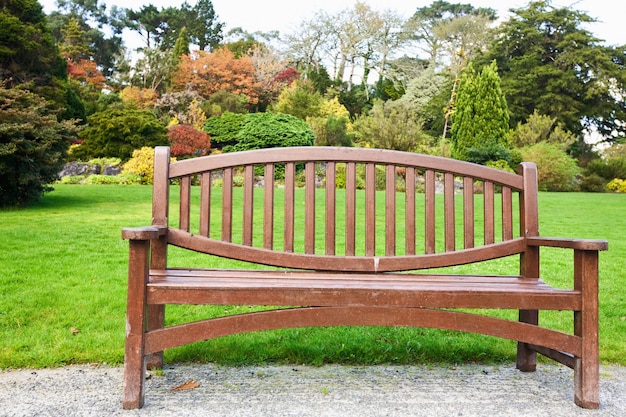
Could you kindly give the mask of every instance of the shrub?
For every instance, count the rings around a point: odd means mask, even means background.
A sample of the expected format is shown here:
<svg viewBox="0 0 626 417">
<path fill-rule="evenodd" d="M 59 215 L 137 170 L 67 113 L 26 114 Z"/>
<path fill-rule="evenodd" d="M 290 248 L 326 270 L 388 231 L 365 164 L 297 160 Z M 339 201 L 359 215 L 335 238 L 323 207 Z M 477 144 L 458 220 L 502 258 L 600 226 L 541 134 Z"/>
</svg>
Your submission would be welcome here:
<svg viewBox="0 0 626 417">
<path fill-rule="evenodd" d="M 7 206 L 26 205 L 39 199 L 44 192 L 52 190 L 49 185 L 57 180 L 57 174 L 62 168 L 71 142 L 75 137 L 74 122 L 58 122 L 56 110 L 44 99 L 28 91 L 15 88 L 7 89 L 0 82 L 0 207 Z"/>
<path fill-rule="evenodd" d="M 73 150 L 72 157 L 79 159 L 86 160 L 99 157 L 115 157 L 125 161 L 130 158 L 134 150 L 143 147 L 151 147 L 168 144 L 165 127 L 163 123 L 159 121 L 153 113 L 147 110 L 115 108 L 93 114 L 89 119 L 89 125 L 79 134 L 84 140 L 80 146 Z"/>
<path fill-rule="evenodd" d="M 82 175 L 69 175 L 62 177 L 59 181 L 60 184 L 80 184 L 85 180 L 86 176 Z"/>
<path fill-rule="evenodd" d="M 222 149 L 223 147 L 235 145 L 237 142 L 237 133 L 241 130 L 246 118 L 245 114 L 234 113 L 230 112 L 226 112 L 221 116 L 215 117 L 211 117 L 205 122 L 204 131 L 210 135 L 213 149 Z"/>
<path fill-rule="evenodd" d="M 132 174 L 137 176 L 140 178 L 139 183 L 144 184 L 152 184 L 154 172 L 153 170 L 154 156 L 154 149 L 149 147 L 142 147 L 142 148 L 134 151 L 130 160 L 124 164 L 123 170 L 124 174 Z"/>
<path fill-rule="evenodd" d="M 176 125 L 169 128 L 167 134 L 171 147 L 171 151 L 172 155 L 177 157 L 186 156 L 199 156 L 208 154 L 211 146 L 210 136 L 204 132 L 196 130 L 192 125 Z"/>
<path fill-rule="evenodd" d="M 108 185 L 113 185 L 124 184 L 126 183 L 126 179 L 122 177 L 105 175 L 95 174 L 87 177 L 83 182 L 85 184 Z"/>
<path fill-rule="evenodd" d="M 592 174 L 583 176 L 581 181 L 580 186 L 581 191 L 588 192 L 603 192 L 607 191 L 607 180 L 600 176 L 596 174 Z"/>
<path fill-rule="evenodd" d="M 223 148 L 226 152 L 278 147 L 305 146 L 313 146 L 315 138 L 312 130 L 304 121 L 290 115 L 285 114 L 263 113 L 251 113 L 244 116 L 245 120 L 241 129 L 236 136 L 237 143 L 235 145 Z"/>
<path fill-rule="evenodd" d="M 626 193 L 626 180 L 622 179 L 614 179 L 607 184 L 607 188 L 608 190 L 620 193 Z"/>
<path fill-rule="evenodd" d="M 542 142 L 537 144 L 521 149 L 522 156 L 524 161 L 531 161 L 536 163 L 538 172 L 538 180 L 539 190 L 544 191 L 576 191 L 578 188 L 576 177 L 580 171 L 575 160 L 566 154 L 559 145 Z"/>
</svg>

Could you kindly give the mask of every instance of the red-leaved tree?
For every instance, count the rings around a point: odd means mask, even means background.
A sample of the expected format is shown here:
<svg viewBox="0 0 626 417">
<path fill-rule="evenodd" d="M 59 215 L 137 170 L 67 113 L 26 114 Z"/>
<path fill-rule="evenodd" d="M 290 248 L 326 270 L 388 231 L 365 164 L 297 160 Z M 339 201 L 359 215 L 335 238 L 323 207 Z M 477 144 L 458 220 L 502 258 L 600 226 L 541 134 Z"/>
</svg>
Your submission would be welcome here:
<svg viewBox="0 0 626 417">
<path fill-rule="evenodd" d="M 207 133 L 199 131 L 190 125 L 179 124 L 181 125 L 175 125 L 169 128 L 167 134 L 171 147 L 171 155 L 178 157 L 200 156 L 208 154 L 211 145 L 210 141 L 210 137 Z"/>
</svg>

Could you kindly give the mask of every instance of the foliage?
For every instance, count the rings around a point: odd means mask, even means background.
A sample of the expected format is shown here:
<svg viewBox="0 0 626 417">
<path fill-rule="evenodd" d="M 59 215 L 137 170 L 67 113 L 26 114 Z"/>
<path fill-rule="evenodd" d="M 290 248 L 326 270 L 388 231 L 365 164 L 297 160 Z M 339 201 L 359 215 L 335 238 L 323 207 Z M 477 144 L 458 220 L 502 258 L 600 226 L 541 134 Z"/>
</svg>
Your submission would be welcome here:
<svg viewBox="0 0 626 417">
<path fill-rule="evenodd" d="M 119 95 L 123 102 L 128 105 L 134 106 L 140 109 L 149 109 L 153 108 L 158 98 L 158 93 L 154 89 L 137 87 L 133 86 L 127 86 L 121 91 Z"/>
<path fill-rule="evenodd" d="M 155 90 L 161 92 L 165 92 L 169 87 L 172 74 L 178 67 L 180 59 L 172 50 L 163 50 L 155 48 L 144 48 L 140 57 L 136 61 L 133 73 L 131 80 L 132 84 L 144 88 Z"/>
<path fill-rule="evenodd" d="M 604 186 L 610 181 L 614 179 L 626 179 L 626 145 L 620 143 L 604 150 L 602 158 L 597 158 L 589 162 L 585 167 L 583 172 L 584 176 L 583 186 L 590 187 L 595 183 L 597 184 L 593 191 L 604 191 Z M 601 183 L 602 189 L 599 188 Z"/>
<path fill-rule="evenodd" d="M 187 124 L 194 124 L 188 120 L 190 120 L 189 110 L 192 108 L 192 103 L 196 102 L 198 106 L 202 107 L 204 103 L 204 99 L 196 92 L 185 90 L 187 91 L 175 92 L 169 92 L 164 94 L 159 97 L 155 104 L 154 109 L 161 120 L 169 124 L 171 119 L 176 119 L 178 123 Z"/>
<path fill-rule="evenodd" d="M 168 145 L 165 127 L 150 111 L 127 108 L 115 108 L 96 113 L 89 117 L 89 125 L 80 133 L 80 137 L 84 140 L 82 144 L 72 152 L 74 158 L 86 160 L 96 157 L 116 157 L 125 161 L 130 158 L 134 150 L 146 146 L 153 147 L 159 145 Z"/>
<path fill-rule="evenodd" d="M 224 147 L 224 151 L 229 152 L 255 149 L 279 147 L 304 146 L 313 146 L 315 141 L 314 134 L 308 125 L 303 121 L 293 116 L 286 114 L 264 113 L 251 113 L 244 116 L 244 122 L 236 136 L 236 144 L 228 147 Z"/>
<path fill-rule="evenodd" d="M 74 123 L 68 121 L 60 123 L 57 120 L 57 111 L 44 99 L 26 90 L 18 89 L 8 89 L 0 83 L 0 207 L 19 205 L 26 205 L 40 198 L 43 193 L 52 189 L 47 185 L 54 182 L 63 165 L 70 143 L 75 137 Z"/>
<path fill-rule="evenodd" d="M 190 89 L 206 99 L 218 91 L 227 91 L 237 95 L 242 94 L 249 98 L 249 104 L 255 104 L 258 100 L 258 91 L 255 76 L 255 68 L 250 57 L 246 56 L 236 58 L 230 50 L 225 48 L 221 48 L 209 54 L 203 51 L 198 51 L 191 54 L 182 56 L 180 63 L 172 78 L 173 87 L 180 91 Z"/>
<path fill-rule="evenodd" d="M 272 107 L 272 111 L 279 113 L 289 114 L 305 121 L 307 117 L 317 117 L 321 116 L 321 110 L 323 98 L 319 93 L 315 91 L 311 83 L 306 81 L 297 81 L 281 91 L 277 101 Z"/>
<path fill-rule="evenodd" d="M 536 109 L 524 124 L 519 122 L 516 129 L 511 132 L 510 139 L 512 145 L 518 147 L 523 147 L 532 145 L 541 142 L 553 143 L 561 146 L 562 150 L 567 150 L 570 145 L 574 143 L 577 139 L 575 135 L 567 131 L 557 122 L 557 118 L 539 114 Z"/>
<path fill-rule="evenodd" d="M 413 152 L 424 152 L 432 145 L 432 138 L 423 132 L 421 121 L 417 114 L 400 101 L 383 103 L 377 100 L 368 115 L 359 116 L 354 123 L 354 133 L 356 137 L 356 141 L 363 145 L 386 149 L 392 149 Z"/>
<path fill-rule="evenodd" d="M 246 118 L 245 114 L 226 112 L 222 115 L 217 117 L 210 117 L 205 124 L 204 131 L 210 135 L 213 149 L 222 149 L 223 147 L 234 146 L 237 142 L 237 137 L 238 133 L 242 128 L 245 122 Z"/>
<path fill-rule="evenodd" d="M 154 148 L 148 147 L 143 147 L 133 151 L 132 156 L 123 166 L 123 174 L 130 174 L 138 176 L 141 184 L 152 184 L 154 175 Z"/>
<path fill-rule="evenodd" d="M 202 107 L 205 113 L 209 116 L 220 116 L 226 112 L 237 113 L 247 113 L 249 105 L 249 98 L 242 94 L 236 94 L 226 91 L 221 90 L 211 95 L 208 99 L 204 101 Z"/>
<path fill-rule="evenodd" d="M 500 88 L 500 83 L 496 70 L 495 61 L 485 67 L 478 73 L 470 63 L 461 78 L 458 89 L 458 93 L 452 118 L 452 127 L 451 131 L 453 148 L 453 158 L 467 160 L 469 148 L 478 148 L 486 142 L 493 142 L 497 144 L 506 144 L 509 131 L 509 118 L 507 104 Z"/>
<path fill-rule="evenodd" d="M 576 177 L 579 173 L 579 169 L 574 159 L 569 156 L 557 145 L 549 143 L 541 142 L 534 145 L 520 149 L 524 161 L 531 161 L 537 164 L 538 178 L 539 191 L 576 191 L 578 188 Z"/>
<path fill-rule="evenodd" d="M 626 88 L 626 79 L 624 75 L 624 49 L 602 46 L 585 27 L 594 20 L 586 14 L 568 7 L 555 8 L 548 0 L 530 2 L 526 8 L 513 9 L 511 18 L 500 26 L 489 48 L 479 62 L 486 63 L 496 60 L 500 73 L 502 88 L 507 100 L 512 117 L 511 122 L 515 125 L 526 120 L 535 112 L 555 118 L 564 129 L 574 133 L 582 142 L 585 129 L 590 126 L 594 126 L 603 137 L 614 140 L 624 136 L 626 126 L 621 121 L 626 120 L 626 106 L 623 99 Z"/>
<path fill-rule="evenodd" d="M 187 156 L 198 156 L 208 154 L 211 145 L 210 141 L 210 137 L 207 133 L 198 130 L 193 126 L 182 124 L 179 125 L 171 126 L 167 132 L 168 139 L 170 143 L 172 155 L 176 157 Z"/>
<path fill-rule="evenodd" d="M 257 43 L 246 53 L 251 59 L 255 69 L 255 77 L 259 99 L 255 107 L 254 111 L 266 111 L 269 106 L 276 101 L 279 95 L 284 88 L 292 84 L 295 80 L 299 78 L 299 74 L 295 68 L 287 68 L 287 63 L 274 51 L 261 43 Z"/>
<path fill-rule="evenodd" d="M 616 178 L 611 181 L 607 184 L 607 188 L 608 190 L 620 193 L 626 193 L 626 180 L 624 179 L 618 179 Z"/>
<path fill-rule="evenodd" d="M 352 146 L 353 138 L 354 135 L 351 132 L 352 125 L 346 117 L 338 117 L 331 115 L 326 117 L 321 117 L 307 118 L 306 122 L 311 128 L 315 136 L 315 145 L 320 146 Z"/>
<path fill-rule="evenodd" d="M 506 146 L 499 141 L 491 140 L 487 140 L 483 142 L 476 144 L 476 147 L 466 149 L 466 161 L 483 165 L 492 166 L 496 166 L 502 169 L 507 167 L 511 172 L 515 172 L 519 164 L 522 160 L 521 154 L 517 151 L 512 151 Z"/>
<path fill-rule="evenodd" d="M 64 78 L 65 67 L 56 47 L 41 6 L 36 0 L 11 0 L 3 2 L 0 11 L 0 80 L 11 79 L 13 84 L 26 83 L 35 81 L 37 85 L 51 85 L 53 77 Z"/>
</svg>

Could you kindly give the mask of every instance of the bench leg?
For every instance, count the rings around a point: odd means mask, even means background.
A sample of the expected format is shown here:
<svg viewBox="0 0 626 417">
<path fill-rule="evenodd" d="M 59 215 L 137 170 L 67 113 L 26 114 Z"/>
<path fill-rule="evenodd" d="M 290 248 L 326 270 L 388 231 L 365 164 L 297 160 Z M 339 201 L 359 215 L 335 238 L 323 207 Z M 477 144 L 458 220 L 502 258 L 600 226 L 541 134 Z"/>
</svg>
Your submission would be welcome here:
<svg viewBox="0 0 626 417">
<path fill-rule="evenodd" d="M 518 342 L 517 349 L 517 359 L 516 368 L 523 372 L 534 372 L 536 369 L 536 360 L 537 354 L 534 350 L 530 349 L 526 343 Z M 520 310 L 519 315 L 519 321 L 535 325 L 538 325 L 538 310 Z"/>
<path fill-rule="evenodd" d="M 598 296 L 598 253 L 591 251 L 575 251 L 574 264 L 575 287 L 582 290 L 583 298 L 582 311 L 574 311 L 574 334 L 582 338 L 582 350 L 581 357 L 575 359 L 574 378 L 575 403 L 579 406 L 585 408 L 599 408 L 599 347 L 598 324 L 599 315 Z"/>
<path fill-rule="evenodd" d="M 146 310 L 146 285 L 148 280 L 149 266 L 149 252 L 150 242 L 141 240 L 130 240 L 127 306 L 126 333 L 124 370 L 123 409 L 142 408 L 144 399 L 145 371 L 145 360 L 144 341 Z"/>
<path fill-rule="evenodd" d="M 165 305 L 148 305 L 147 310 L 147 327 L 148 331 L 160 329 L 164 328 L 165 316 Z M 148 355 L 147 362 L 147 369 L 163 369 L 163 352 L 156 352 Z"/>
</svg>

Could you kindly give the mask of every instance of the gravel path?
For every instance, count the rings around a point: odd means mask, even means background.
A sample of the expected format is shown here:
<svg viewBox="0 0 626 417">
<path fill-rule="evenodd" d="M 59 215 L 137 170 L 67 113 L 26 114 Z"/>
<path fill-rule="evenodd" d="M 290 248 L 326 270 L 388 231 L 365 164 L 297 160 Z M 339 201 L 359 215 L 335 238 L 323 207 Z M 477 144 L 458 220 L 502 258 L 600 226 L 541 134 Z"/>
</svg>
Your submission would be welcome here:
<svg viewBox="0 0 626 417">
<path fill-rule="evenodd" d="M 147 383 L 145 407 L 140 410 L 121 410 L 122 367 L 92 366 L 73 366 L 55 369 L 0 372 L 0 416 L 178 416 L 446 416 L 500 416 L 531 417 L 626 416 L 626 367 L 608 366 L 601 369 L 601 410 L 582 410 L 573 404 L 573 372 L 565 367 L 540 364 L 536 373 L 521 373 L 512 366 L 465 365 L 456 367 L 406 366 L 326 366 L 320 367 L 284 366 L 227 367 L 211 365 L 168 365 L 162 376 L 151 376 Z M 171 390 L 190 380 L 200 383 L 196 388 L 177 392 Z"/>
</svg>

